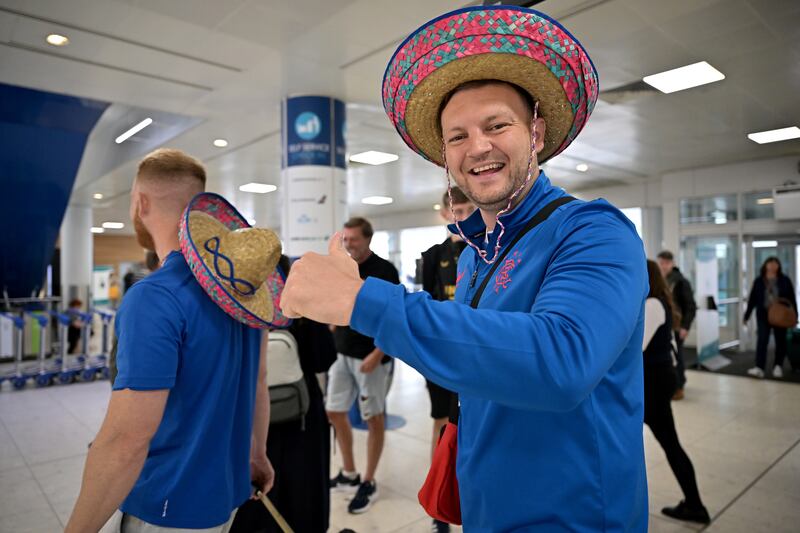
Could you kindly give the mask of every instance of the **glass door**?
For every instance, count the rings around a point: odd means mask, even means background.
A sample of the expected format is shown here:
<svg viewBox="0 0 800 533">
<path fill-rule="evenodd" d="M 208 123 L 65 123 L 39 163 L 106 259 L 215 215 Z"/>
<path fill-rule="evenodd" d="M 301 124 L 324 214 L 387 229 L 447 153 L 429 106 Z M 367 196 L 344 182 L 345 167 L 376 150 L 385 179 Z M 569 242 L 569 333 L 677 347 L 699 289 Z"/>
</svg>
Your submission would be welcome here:
<svg viewBox="0 0 800 533">
<path fill-rule="evenodd" d="M 734 235 L 720 235 L 718 236 L 686 236 L 681 239 L 681 251 L 679 259 L 679 267 L 684 275 L 692 284 L 693 289 L 697 287 L 696 264 L 698 257 L 706 257 L 710 255 L 716 258 L 717 263 L 718 291 L 714 302 L 719 312 L 719 344 L 721 349 L 729 348 L 740 345 L 740 315 L 739 310 L 741 298 L 738 238 Z M 695 300 L 699 309 L 706 308 L 706 302 L 699 301 L 700 296 L 695 293 Z"/>
</svg>

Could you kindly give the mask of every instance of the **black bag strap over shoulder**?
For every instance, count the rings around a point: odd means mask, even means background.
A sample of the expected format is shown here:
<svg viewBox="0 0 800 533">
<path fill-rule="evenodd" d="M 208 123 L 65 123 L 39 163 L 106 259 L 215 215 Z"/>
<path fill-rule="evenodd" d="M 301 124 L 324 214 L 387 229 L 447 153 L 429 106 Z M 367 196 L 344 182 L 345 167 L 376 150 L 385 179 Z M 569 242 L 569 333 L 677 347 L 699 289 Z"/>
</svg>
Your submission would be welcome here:
<svg viewBox="0 0 800 533">
<path fill-rule="evenodd" d="M 524 235 L 549 218 L 550 215 L 559 207 L 575 200 L 573 196 L 563 196 L 549 203 L 536 213 L 499 255 L 477 290 L 470 303 L 470 307 L 477 308 L 481 297 L 494 273 L 507 255 Z M 457 424 L 460 410 L 458 398 L 455 393 L 451 406 L 449 421 L 454 424 Z"/>
<path fill-rule="evenodd" d="M 564 196 L 549 203 L 536 213 L 523 228 L 519 231 L 515 237 L 505 248 L 492 265 L 490 270 L 483 280 L 471 301 L 470 306 L 477 309 L 481 297 L 489 281 L 498 267 L 502 264 L 503 260 L 524 235 L 546 220 L 557 208 L 576 199 L 570 196 Z"/>
</svg>

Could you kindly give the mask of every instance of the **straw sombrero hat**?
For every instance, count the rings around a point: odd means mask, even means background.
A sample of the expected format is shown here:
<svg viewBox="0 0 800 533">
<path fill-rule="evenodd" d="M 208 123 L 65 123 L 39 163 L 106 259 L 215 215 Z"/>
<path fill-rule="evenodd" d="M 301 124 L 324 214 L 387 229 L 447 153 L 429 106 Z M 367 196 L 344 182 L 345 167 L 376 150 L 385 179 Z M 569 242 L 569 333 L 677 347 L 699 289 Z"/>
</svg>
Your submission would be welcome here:
<svg viewBox="0 0 800 533">
<path fill-rule="evenodd" d="M 206 292 L 224 311 L 237 320 L 255 328 L 287 327 L 290 321 L 280 312 L 279 301 L 285 278 L 277 265 L 281 252 L 280 240 L 272 231 L 260 228 L 252 228 L 237 210 L 221 196 L 213 193 L 200 193 L 191 200 L 182 216 L 179 231 L 181 250 L 196 279 Z"/>
<path fill-rule="evenodd" d="M 460 9 L 443 15 L 423 25 L 410 35 L 395 51 L 384 74 L 382 92 L 384 108 L 390 119 L 409 147 L 430 161 L 443 166 L 439 114 L 443 99 L 454 89 L 465 82 L 494 79 L 513 83 L 529 93 L 539 105 L 539 112 L 546 122 L 545 145 L 537 160 L 541 163 L 563 151 L 575 138 L 584 126 L 595 105 L 598 94 L 598 79 L 596 70 L 581 44 L 558 22 L 537 11 L 513 6 L 480 6 Z"/>
</svg>

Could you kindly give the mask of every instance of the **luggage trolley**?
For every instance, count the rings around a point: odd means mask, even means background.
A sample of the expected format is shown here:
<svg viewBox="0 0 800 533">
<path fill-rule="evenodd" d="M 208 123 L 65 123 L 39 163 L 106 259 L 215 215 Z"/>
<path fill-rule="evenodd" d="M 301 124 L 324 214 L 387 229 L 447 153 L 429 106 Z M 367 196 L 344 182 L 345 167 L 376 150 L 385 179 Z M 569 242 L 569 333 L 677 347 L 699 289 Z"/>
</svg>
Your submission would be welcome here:
<svg viewBox="0 0 800 533">
<path fill-rule="evenodd" d="M 71 364 L 70 357 L 67 352 L 68 348 L 68 329 L 72 319 L 71 315 L 64 313 L 59 313 L 55 311 L 51 311 L 51 315 L 58 320 L 59 342 L 59 357 L 55 363 L 61 366 L 56 370 L 56 374 L 60 383 L 65 384 L 71 383 L 75 381 L 84 367 L 77 361 Z"/>
<path fill-rule="evenodd" d="M 50 318 L 46 315 L 26 311 L 25 314 L 31 317 L 37 322 L 40 329 L 40 341 L 38 359 L 38 372 L 30 377 L 35 380 L 36 385 L 39 387 L 49 386 L 53 384 L 55 377 L 59 375 L 60 369 L 56 364 L 48 365 L 46 359 L 46 351 L 45 347 L 47 343 Z"/>
<path fill-rule="evenodd" d="M 81 344 L 81 355 L 77 358 L 83 365 L 79 375 L 81 380 L 87 382 L 94 381 L 98 374 L 102 374 L 107 367 L 107 357 L 103 356 L 94 357 L 89 354 L 89 339 L 92 325 L 93 313 L 77 313 L 83 322 Z M 104 333 L 108 328 L 104 327 Z"/>
<path fill-rule="evenodd" d="M 96 359 L 104 364 L 102 370 L 102 375 L 105 379 L 109 377 L 110 338 L 109 337 L 111 323 L 115 316 L 113 312 L 106 310 L 95 309 L 93 312 L 99 315 L 102 321 L 102 349 L 101 353 Z"/>
<path fill-rule="evenodd" d="M 24 348 L 23 344 L 24 330 L 25 322 L 23 318 L 11 313 L 2 313 L 3 317 L 12 321 L 14 328 L 15 350 L 14 369 L 13 371 L 0 376 L 0 385 L 4 380 L 8 380 L 12 385 L 14 389 L 19 390 L 25 387 L 27 380 L 31 377 L 30 370 L 22 367 L 23 354 Z"/>
</svg>

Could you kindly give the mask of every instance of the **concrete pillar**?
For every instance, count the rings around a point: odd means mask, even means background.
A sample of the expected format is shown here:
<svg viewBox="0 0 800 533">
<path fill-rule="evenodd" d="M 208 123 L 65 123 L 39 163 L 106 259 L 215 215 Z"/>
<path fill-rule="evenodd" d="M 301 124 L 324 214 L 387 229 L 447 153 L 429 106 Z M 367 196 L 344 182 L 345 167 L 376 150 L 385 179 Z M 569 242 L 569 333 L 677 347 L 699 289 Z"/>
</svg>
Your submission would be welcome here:
<svg viewBox="0 0 800 533">
<path fill-rule="evenodd" d="M 87 206 L 71 204 L 67 207 L 60 231 L 60 261 L 63 307 L 65 308 L 70 300 L 76 298 L 81 299 L 87 308 L 90 304 L 93 264 L 93 236 L 91 232 L 92 222 L 92 208 Z"/>
</svg>

